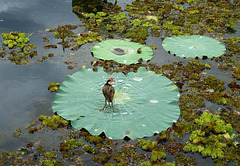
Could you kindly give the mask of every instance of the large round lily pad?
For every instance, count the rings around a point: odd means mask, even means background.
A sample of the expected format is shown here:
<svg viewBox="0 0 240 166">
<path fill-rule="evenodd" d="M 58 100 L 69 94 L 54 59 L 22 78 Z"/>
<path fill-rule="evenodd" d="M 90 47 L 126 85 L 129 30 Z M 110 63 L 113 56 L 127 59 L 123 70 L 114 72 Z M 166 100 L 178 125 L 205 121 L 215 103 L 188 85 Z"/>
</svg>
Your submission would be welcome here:
<svg viewBox="0 0 240 166">
<path fill-rule="evenodd" d="M 202 58 L 203 56 L 207 56 L 208 58 L 221 56 L 225 52 L 226 48 L 225 48 L 224 44 L 217 40 L 209 37 L 197 35 L 190 35 L 192 36 L 187 35 L 183 35 L 181 36 L 176 36 L 168 37 L 164 39 L 162 44 L 164 49 L 171 52 L 171 53 L 181 57 L 194 57 L 192 58 L 198 57 Z"/>
<path fill-rule="evenodd" d="M 151 136 L 155 133 L 158 133 L 168 128 L 178 119 L 180 112 L 177 102 L 179 98 L 179 93 L 178 88 L 174 85 L 172 81 L 165 77 L 146 70 L 145 68 L 139 68 L 137 73 L 130 72 L 127 76 L 122 73 L 114 73 L 110 76 L 99 67 L 98 72 L 94 72 L 90 69 L 83 69 L 71 75 L 66 77 L 66 79 L 61 85 L 52 106 L 54 112 L 66 119 L 71 121 L 72 126 L 77 129 L 85 128 L 93 135 L 98 135 L 104 132 L 107 137 L 114 139 L 121 139 L 127 136 L 132 139 L 141 138 L 145 136 Z M 102 93 L 102 87 L 109 78 L 114 78 L 113 86 L 115 87 L 114 106 L 114 113 L 110 106 L 104 110 L 100 110 L 104 105 L 104 97 Z"/>
<path fill-rule="evenodd" d="M 119 63 L 129 64 L 138 63 L 138 60 L 141 59 L 144 61 L 146 61 L 150 60 L 153 56 L 153 52 L 151 48 L 145 45 L 143 45 L 139 43 L 132 42 L 124 40 L 116 39 L 108 39 L 95 44 L 92 48 L 91 50 L 93 54 L 93 56 L 99 59 L 108 60 L 113 60 Z"/>
</svg>

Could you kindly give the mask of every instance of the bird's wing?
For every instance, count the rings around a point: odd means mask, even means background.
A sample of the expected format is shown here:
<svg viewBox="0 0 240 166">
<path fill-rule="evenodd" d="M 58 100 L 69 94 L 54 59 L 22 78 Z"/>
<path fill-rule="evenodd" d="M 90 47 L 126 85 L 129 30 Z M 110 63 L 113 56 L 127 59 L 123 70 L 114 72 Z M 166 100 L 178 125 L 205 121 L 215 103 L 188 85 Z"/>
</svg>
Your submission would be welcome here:
<svg viewBox="0 0 240 166">
<path fill-rule="evenodd" d="M 111 93 L 112 94 L 114 95 L 115 94 L 115 90 L 113 86 L 111 86 L 110 85 L 109 90 Z"/>
<path fill-rule="evenodd" d="M 109 95 L 110 93 L 109 97 L 111 100 L 112 102 L 115 92 L 115 90 L 113 86 L 110 86 L 109 89 L 109 93 L 110 91 Z"/>
<path fill-rule="evenodd" d="M 102 91 L 104 95 L 106 100 L 110 102 L 112 102 L 115 92 L 114 87 L 110 85 L 104 85 L 104 88 L 103 86 Z"/>
</svg>

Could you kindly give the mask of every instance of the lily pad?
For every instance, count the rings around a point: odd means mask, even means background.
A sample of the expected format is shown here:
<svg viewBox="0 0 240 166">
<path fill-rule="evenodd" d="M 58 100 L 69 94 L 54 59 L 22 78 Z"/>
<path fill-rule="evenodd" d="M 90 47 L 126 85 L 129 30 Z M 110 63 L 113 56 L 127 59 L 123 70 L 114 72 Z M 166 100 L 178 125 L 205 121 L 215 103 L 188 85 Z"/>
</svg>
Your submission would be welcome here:
<svg viewBox="0 0 240 166">
<path fill-rule="evenodd" d="M 221 56 L 221 55 L 225 53 L 226 48 L 225 48 L 224 44 L 217 40 L 209 37 L 197 35 L 183 35 L 181 36 L 176 36 L 168 37 L 163 40 L 163 47 L 166 51 L 170 51 L 171 53 L 181 57 L 198 57 L 202 58 L 203 56 L 207 56 L 208 58 Z"/>
<path fill-rule="evenodd" d="M 179 98 L 179 93 L 178 89 L 171 80 L 161 75 L 148 71 L 144 68 L 139 68 L 137 73 L 131 72 L 126 75 L 122 73 L 113 73 L 111 76 L 104 72 L 102 68 L 98 68 L 98 72 L 94 72 L 90 69 L 83 69 L 69 76 L 67 76 L 65 81 L 61 84 L 52 106 L 54 112 L 66 119 L 71 120 L 71 124 L 74 128 L 79 129 L 85 128 L 93 135 L 98 135 L 104 132 L 107 137 L 114 139 L 121 139 L 127 136 L 132 139 L 141 138 L 145 136 L 151 136 L 155 133 L 159 133 L 168 128 L 178 119 L 180 112 L 179 107 L 177 102 Z M 116 81 L 112 83 L 115 88 L 114 105 L 114 111 L 109 107 L 104 110 L 100 110 L 104 105 L 104 97 L 102 93 L 102 88 L 106 81 L 111 77 Z"/>
<path fill-rule="evenodd" d="M 146 61 L 150 60 L 153 56 L 153 52 L 151 48 L 145 45 L 143 45 L 139 43 L 132 42 L 124 40 L 116 39 L 108 39 L 95 44 L 95 46 L 93 46 L 91 50 L 93 54 L 93 56 L 99 59 L 108 60 L 113 60 L 119 63 L 130 64 L 138 63 L 138 60 L 141 59 L 144 61 Z"/>
</svg>

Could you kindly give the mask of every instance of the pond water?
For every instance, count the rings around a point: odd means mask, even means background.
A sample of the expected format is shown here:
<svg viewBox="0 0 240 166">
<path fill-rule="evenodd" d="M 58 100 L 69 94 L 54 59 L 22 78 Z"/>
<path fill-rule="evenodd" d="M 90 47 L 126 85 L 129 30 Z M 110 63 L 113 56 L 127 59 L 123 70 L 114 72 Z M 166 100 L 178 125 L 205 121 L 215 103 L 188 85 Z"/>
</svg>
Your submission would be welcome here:
<svg viewBox="0 0 240 166">
<path fill-rule="evenodd" d="M 52 64 L 48 62 L 39 63 L 35 63 L 27 65 L 16 65 L 10 62 L 1 61 L 0 66 L 0 79 L 1 77 L 0 96 L 0 130 L 1 134 L 0 143 L 0 151 L 10 151 L 18 149 L 21 145 L 20 142 L 24 140 L 13 137 L 13 132 L 17 129 L 24 129 L 27 125 L 32 123 L 41 114 L 51 115 L 52 113 L 50 110 L 54 95 L 49 93 L 47 89 L 48 86 L 51 81 L 60 82 L 64 80 L 65 76 L 73 71 L 66 70 L 66 66 L 62 63 L 56 64 Z M 13 1 L 11 0 L 6 2 L 1 1 L 0 4 L 1 7 L 0 12 L 0 33 L 8 33 L 16 30 L 21 32 L 32 33 L 31 41 L 38 46 L 39 55 L 46 53 L 46 51 L 41 47 L 42 43 L 42 39 L 41 34 L 44 34 L 45 29 L 50 28 L 54 28 L 60 24 L 78 24 L 77 16 L 71 12 L 72 6 L 70 1 L 49 1 L 45 0 L 33 1 L 28 0 L 20 1 Z"/>
<path fill-rule="evenodd" d="M 59 142 L 56 141 L 57 136 L 65 135 L 56 131 L 48 131 L 43 134 L 39 133 L 29 134 L 25 127 L 38 119 L 39 115 L 53 115 L 52 108 L 52 103 L 56 94 L 48 92 L 48 86 L 50 82 L 57 82 L 62 83 L 67 75 L 78 71 L 81 66 L 91 67 L 91 61 L 97 60 L 91 54 L 91 47 L 96 43 L 88 43 L 76 51 L 72 51 L 69 49 L 63 50 L 60 44 L 57 49 L 44 49 L 43 37 L 47 37 L 51 42 L 56 43 L 60 41 L 53 38 L 53 34 L 44 30 L 51 28 L 53 29 L 60 25 L 79 25 L 78 16 L 72 12 L 72 0 L 23 0 L 21 1 L 9 0 L 6 2 L 0 0 L 0 33 L 8 33 L 16 30 L 20 32 L 33 33 L 30 39 L 32 44 L 37 45 L 38 58 L 32 59 L 32 63 L 27 65 L 16 65 L 8 61 L 0 60 L 0 78 L 1 82 L 0 91 L 0 153 L 4 151 L 15 151 L 24 146 L 30 141 L 34 142 L 41 141 L 41 144 L 47 146 L 51 145 L 52 148 L 59 148 Z M 168 56 L 169 54 L 163 50 L 161 43 L 159 42 L 159 38 L 149 37 L 147 40 L 147 45 L 153 45 L 157 46 L 158 50 L 154 52 L 154 56 L 150 61 L 158 65 L 169 64 L 175 61 L 188 61 L 175 56 Z M 207 74 L 215 75 L 216 78 L 226 81 L 231 77 L 228 72 L 223 72 L 216 68 Z M 53 53 L 57 56 L 42 62 L 36 62 L 36 59 L 49 53 Z M 78 66 L 69 71 L 64 61 L 75 61 Z M 132 3 L 133 0 L 124 0 L 117 3 L 124 9 L 127 3 Z M 23 134 L 19 137 L 13 136 L 14 131 L 21 128 Z M 209 157 L 201 163 L 213 165 L 213 161 Z M 234 35 L 239 36 L 239 27 Z M 78 28 L 77 33 L 81 33 L 82 29 Z M 208 63 L 216 63 L 209 60 Z M 194 156 L 201 158 L 200 156 Z"/>
</svg>

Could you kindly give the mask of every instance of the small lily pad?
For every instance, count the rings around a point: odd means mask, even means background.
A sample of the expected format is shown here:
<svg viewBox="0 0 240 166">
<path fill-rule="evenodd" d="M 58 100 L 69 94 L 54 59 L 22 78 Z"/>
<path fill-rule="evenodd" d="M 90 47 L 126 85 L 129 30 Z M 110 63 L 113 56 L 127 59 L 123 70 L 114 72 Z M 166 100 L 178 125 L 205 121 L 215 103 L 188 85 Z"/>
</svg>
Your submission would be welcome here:
<svg viewBox="0 0 240 166">
<path fill-rule="evenodd" d="M 119 63 L 127 64 L 131 64 L 138 63 L 138 60 L 141 59 L 144 61 L 146 61 L 150 60 L 153 56 L 153 52 L 151 48 L 145 45 L 143 45 L 139 43 L 132 42 L 124 40 L 116 39 L 108 39 L 95 44 L 96 45 L 92 47 L 92 50 L 93 56 L 99 59 L 108 60 L 113 60 Z"/>
<path fill-rule="evenodd" d="M 224 44 L 217 40 L 209 37 L 197 35 L 183 35 L 181 36 L 176 36 L 168 37 L 163 40 L 163 47 L 166 51 L 170 51 L 172 54 L 176 54 L 176 56 L 183 57 L 194 57 L 192 58 L 198 57 L 202 58 L 203 56 L 207 56 L 208 58 L 221 56 L 221 55 L 225 53 L 226 48 L 225 48 Z"/>
<path fill-rule="evenodd" d="M 122 73 L 113 73 L 111 76 L 106 73 L 100 68 L 97 73 L 90 69 L 82 69 L 72 75 L 66 77 L 66 80 L 61 84 L 52 106 L 54 112 L 63 117 L 64 119 L 71 120 L 71 124 L 74 128 L 79 129 L 85 128 L 93 135 L 98 135 L 104 132 L 107 137 L 114 139 L 121 139 L 127 136 L 132 139 L 141 138 L 145 136 L 151 136 L 155 133 L 159 133 L 168 128 L 178 119 L 180 112 L 179 107 L 177 102 L 179 98 L 179 93 L 178 89 L 171 80 L 161 75 L 148 71 L 144 68 L 139 68 L 137 73 L 131 72 L 126 75 Z M 114 104 L 114 113 L 110 106 L 106 110 L 101 110 L 104 105 L 104 97 L 102 93 L 102 88 L 106 81 L 112 77 L 114 80 L 113 85 L 115 89 Z"/>
</svg>

